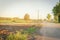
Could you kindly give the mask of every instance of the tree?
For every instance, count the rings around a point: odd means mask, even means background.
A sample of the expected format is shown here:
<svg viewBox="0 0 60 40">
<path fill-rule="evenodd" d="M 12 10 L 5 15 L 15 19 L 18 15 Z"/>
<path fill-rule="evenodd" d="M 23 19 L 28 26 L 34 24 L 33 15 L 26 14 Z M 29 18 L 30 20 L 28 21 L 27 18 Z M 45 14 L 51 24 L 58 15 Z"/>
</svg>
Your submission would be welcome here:
<svg viewBox="0 0 60 40">
<path fill-rule="evenodd" d="M 29 14 L 25 14 L 24 18 L 25 20 L 29 20 L 30 19 L 30 15 Z"/>
<path fill-rule="evenodd" d="M 56 3 L 58 4 L 53 8 L 53 12 L 55 16 L 56 15 L 60 14 L 60 3 Z"/>
<path fill-rule="evenodd" d="M 54 15 L 54 19 L 56 22 L 60 22 L 60 16 L 59 18 L 60 14 L 60 2 L 58 3 L 57 4 L 53 9 L 52 12 L 53 10 Z"/>
<path fill-rule="evenodd" d="M 50 21 L 51 17 L 51 15 L 49 13 L 47 16 L 48 21 Z"/>
</svg>

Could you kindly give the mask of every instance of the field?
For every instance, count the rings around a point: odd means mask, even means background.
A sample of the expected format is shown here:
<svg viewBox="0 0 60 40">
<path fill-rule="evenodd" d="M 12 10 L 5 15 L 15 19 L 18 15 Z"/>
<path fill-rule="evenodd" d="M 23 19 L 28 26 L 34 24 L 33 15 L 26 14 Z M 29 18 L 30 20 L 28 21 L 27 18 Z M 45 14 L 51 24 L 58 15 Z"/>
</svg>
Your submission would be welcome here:
<svg viewBox="0 0 60 40">
<path fill-rule="evenodd" d="M 39 19 L 31 19 L 27 20 L 18 18 L 8 18 L 0 17 L 0 23 L 33 23 L 42 22 L 42 20 L 41 19 L 37 20 Z"/>
</svg>

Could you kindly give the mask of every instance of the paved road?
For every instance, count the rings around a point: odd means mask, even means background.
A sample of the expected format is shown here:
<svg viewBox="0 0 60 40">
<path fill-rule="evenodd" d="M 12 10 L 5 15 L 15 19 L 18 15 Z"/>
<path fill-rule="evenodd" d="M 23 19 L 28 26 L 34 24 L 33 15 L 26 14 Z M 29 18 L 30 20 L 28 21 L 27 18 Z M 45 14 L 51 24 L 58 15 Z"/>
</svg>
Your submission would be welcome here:
<svg viewBox="0 0 60 40">
<path fill-rule="evenodd" d="M 47 36 L 42 39 L 44 40 L 60 40 L 60 23 L 42 23 L 43 25 L 41 29 L 40 30 L 40 34 L 44 36 Z"/>
</svg>

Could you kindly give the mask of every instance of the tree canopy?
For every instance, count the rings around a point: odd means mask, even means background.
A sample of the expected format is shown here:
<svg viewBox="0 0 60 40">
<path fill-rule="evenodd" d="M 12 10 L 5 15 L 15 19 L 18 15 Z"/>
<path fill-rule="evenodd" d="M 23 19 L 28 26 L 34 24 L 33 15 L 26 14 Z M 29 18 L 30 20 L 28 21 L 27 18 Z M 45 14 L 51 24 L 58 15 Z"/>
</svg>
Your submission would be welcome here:
<svg viewBox="0 0 60 40">
<path fill-rule="evenodd" d="M 58 4 L 53 8 L 53 11 L 54 15 L 60 14 L 60 3 L 56 3 Z"/>
<path fill-rule="evenodd" d="M 49 20 L 51 19 L 51 15 L 49 13 L 47 16 L 48 21 Z"/>
<path fill-rule="evenodd" d="M 25 20 L 29 20 L 30 19 L 30 15 L 26 13 L 24 17 Z"/>
</svg>

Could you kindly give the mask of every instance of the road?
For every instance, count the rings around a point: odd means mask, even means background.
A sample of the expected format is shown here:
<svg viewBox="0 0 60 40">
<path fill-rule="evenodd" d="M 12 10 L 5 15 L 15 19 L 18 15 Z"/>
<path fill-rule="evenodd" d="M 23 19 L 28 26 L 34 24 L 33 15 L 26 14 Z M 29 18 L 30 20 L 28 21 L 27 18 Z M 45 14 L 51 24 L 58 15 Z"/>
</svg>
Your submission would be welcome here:
<svg viewBox="0 0 60 40">
<path fill-rule="evenodd" d="M 60 40 L 60 23 L 47 23 L 49 22 L 45 23 L 46 22 L 42 23 L 43 25 L 41 29 L 40 30 L 40 34 L 44 36 L 42 39 L 45 40 Z"/>
</svg>

